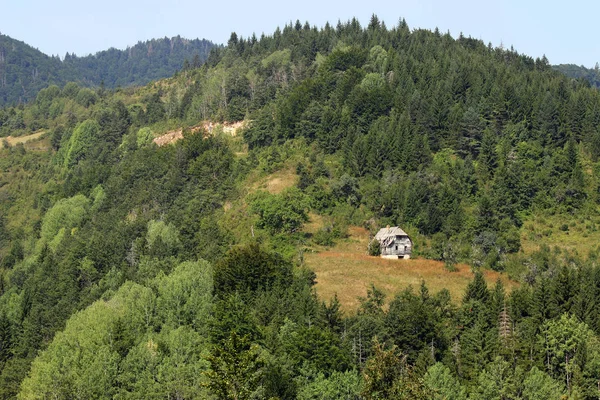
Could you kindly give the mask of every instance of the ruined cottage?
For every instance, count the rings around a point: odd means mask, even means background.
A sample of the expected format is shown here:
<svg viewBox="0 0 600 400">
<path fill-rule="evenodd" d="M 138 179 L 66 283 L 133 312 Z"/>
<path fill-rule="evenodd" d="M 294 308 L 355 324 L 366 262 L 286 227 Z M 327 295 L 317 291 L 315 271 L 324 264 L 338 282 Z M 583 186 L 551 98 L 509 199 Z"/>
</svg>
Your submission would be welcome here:
<svg viewBox="0 0 600 400">
<path fill-rule="evenodd" d="M 412 242 L 407 233 L 398 227 L 389 227 L 380 229 L 374 238 L 379 241 L 381 252 L 381 258 L 404 259 L 409 259 L 412 251 Z"/>
</svg>

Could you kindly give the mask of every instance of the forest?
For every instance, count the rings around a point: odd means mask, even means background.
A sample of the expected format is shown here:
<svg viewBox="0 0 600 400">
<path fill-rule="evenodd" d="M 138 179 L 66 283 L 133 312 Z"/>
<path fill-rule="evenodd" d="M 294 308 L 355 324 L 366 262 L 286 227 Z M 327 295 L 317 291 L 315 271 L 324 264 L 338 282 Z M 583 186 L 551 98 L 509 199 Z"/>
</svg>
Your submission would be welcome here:
<svg viewBox="0 0 600 400">
<path fill-rule="evenodd" d="M 35 99 L 39 91 L 51 85 L 62 87 L 69 82 L 75 82 L 82 86 L 114 88 L 132 85 L 144 85 L 154 80 L 169 77 L 185 66 L 198 66 L 205 60 L 214 44 L 207 40 L 190 40 L 179 37 L 156 39 L 140 42 L 123 50 L 113 48 L 93 54 L 82 56 L 67 53 L 61 58 L 57 55 L 49 56 L 22 42 L 0 34 L 0 106 L 17 105 Z"/>
<path fill-rule="evenodd" d="M 598 88 L 600 85 L 600 73 L 599 71 L 600 67 L 597 62 L 593 69 L 589 69 L 583 66 L 579 66 L 574 64 L 562 64 L 553 66 L 553 68 L 561 72 L 570 78 L 587 80 L 592 87 Z"/>
<path fill-rule="evenodd" d="M 6 139 L 0 151 L 0 397 L 21 399 L 74 398 L 150 399 L 594 399 L 600 397 L 600 246 L 570 247 L 546 244 L 554 235 L 584 244 L 596 235 L 600 221 L 600 93 L 585 80 L 566 77 L 541 60 L 468 37 L 410 28 L 404 19 L 389 28 L 374 15 L 365 28 L 355 19 L 319 28 L 297 21 L 262 36 L 240 37 L 233 32 L 226 46 L 212 48 L 204 64 L 188 63 L 171 77 L 142 86 L 90 88 L 76 82 L 44 87 L 29 104 L 0 108 L 0 137 L 45 132 L 41 142 L 11 145 Z M 367 228 L 372 234 L 385 225 L 400 226 L 414 238 L 413 257 L 436 260 L 444 272 L 466 264 L 473 274 L 461 297 L 451 296 L 448 290 L 430 291 L 426 280 L 389 295 L 364 276 L 365 293 L 353 310 L 317 294 L 319 276 L 307 266 L 304 255 L 348 241 L 350 227 Z M 291 179 L 280 191 L 256 186 L 257 181 L 284 171 Z M 247 121 L 235 136 L 218 127 L 209 132 L 202 128 L 205 121 L 222 122 Z M 483 279 L 486 271 L 497 271 L 514 281 L 512 288 Z M 158 147 L 153 138 L 181 128 L 182 139 Z"/>
</svg>

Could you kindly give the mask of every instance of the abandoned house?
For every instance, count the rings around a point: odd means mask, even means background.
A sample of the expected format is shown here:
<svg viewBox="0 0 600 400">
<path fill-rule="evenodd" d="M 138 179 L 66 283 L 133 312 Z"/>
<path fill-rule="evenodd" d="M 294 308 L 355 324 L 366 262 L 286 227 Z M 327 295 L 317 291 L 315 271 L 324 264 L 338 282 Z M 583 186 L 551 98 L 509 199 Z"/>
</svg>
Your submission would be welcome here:
<svg viewBox="0 0 600 400">
<path fill-rule="evenodd" d="M 409 259 L 412 251 L 412 242 L 407 233 L 398 227 L 389 227 L 380 229 L 374 238 L 379 241 L 380 245 L 381 255 L 382 258 L 404 259 Z"/>
</svg>

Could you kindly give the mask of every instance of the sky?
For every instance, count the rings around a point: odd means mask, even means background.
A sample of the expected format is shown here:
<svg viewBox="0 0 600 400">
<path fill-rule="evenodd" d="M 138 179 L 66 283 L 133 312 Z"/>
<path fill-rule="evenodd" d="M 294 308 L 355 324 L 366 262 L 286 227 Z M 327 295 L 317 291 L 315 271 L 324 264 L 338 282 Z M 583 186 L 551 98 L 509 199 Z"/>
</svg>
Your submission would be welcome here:
<svg viewBox="0 0 600 400">
<path fill-rule="evenodd" d="M 312 0 L 288 1 L 256 0 L 252 1 L 148 0 L 111 0 L 93 1 L 71 0 L 0 0 L 0 33 L 25 42 L 49 55 L 58 55 L 62 58 L 68 52 L 83 56 L 113 47 L 121 49 L 152 38 L 180 36 L 187 38 L 204 38 L 217 43 L 225 43 L 233 30 L 240 36 L 271 34 L 276 28 L 297 20 L 321 27 L 328 21 L 334 26 L 338 20 L 346 21 L 355 16 L 365 27 L 373 13 L 389 27 L 395 26 L 400 18 L 404 18 L 411 29 L 423 28 L 432 30 L 436 27 L 456 37 L 461 33 L 479 39 L 496 47 L 502 45 L 535 58 L 545 55 L 552 64 L 571 63 L 592 68 L 600 58 L 600 42 L 596 38 L 595 29 L 597 16 L 600 12 L 600 2 L 575 0 L 555 6 L 552 1 L 530 0 L 487 1 L 477 0 L 402 0 L 322 1 Z"/>
</svg>

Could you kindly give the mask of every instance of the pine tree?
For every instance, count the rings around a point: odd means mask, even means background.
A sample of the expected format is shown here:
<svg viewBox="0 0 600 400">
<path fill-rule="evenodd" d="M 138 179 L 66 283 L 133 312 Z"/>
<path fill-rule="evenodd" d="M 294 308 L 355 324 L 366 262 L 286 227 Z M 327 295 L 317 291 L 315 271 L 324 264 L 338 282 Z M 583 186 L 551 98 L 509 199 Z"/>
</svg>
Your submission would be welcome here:
<svg viewBox="0 0 600 400">
<path fill-rule="evenodd" d="M 553 294 L 553 287 L 548 279 L 548 278 L 543 277 L 538 280 L 534 288 L 532 299 L 531 315 L 536 321 L 539 326 L 548 320 L 554 317 L 558 314 L 558 307 L 555 296 Z"/>
<path fill-rule="evenodd" d="M 468 301 L 473 300 L 478 301 L 484 304 L 488 302 L 490 295 L 488 288 L 482 273 L 479 271 L 475 271 L 473 279 L 467 286 L 463 300 L 463 303 L 467 303 Z"/>
<path fill-rule="evenodd" d="M 557 307 L 557 309 L 560 314 L 565 313 L 569 313 L 574 305 L 576 293 L 576 287 L 577 287 L 575 274 L 572 269 L 564 265 L 563 265 L 555 279 L 553 281 L 552 291 L 554 303 Z"/>
<path fill-rule="evenodd" d="M 247 336 L 240 337 L 233 331 L 229 337 L 219 346 L 214 347 L 212 353 L 208 358 L 211 368 L 206 374 L 209 380 L 207 386 L 212 393 L 219 399 L 229 399 L 248 400 L 256 397 L 264 371 L 264 364 L 260 357 L 260 350 L 257 345 L 251 344 Z"/>
</svg>

